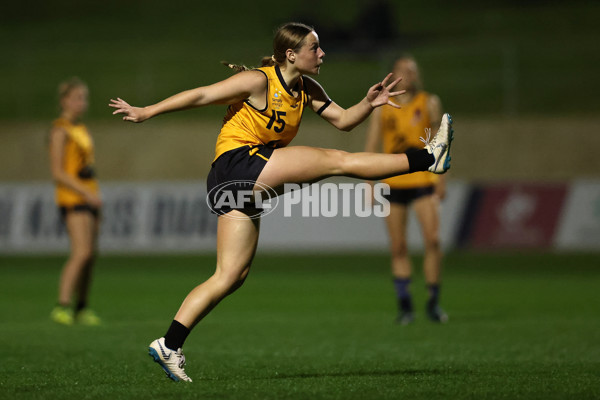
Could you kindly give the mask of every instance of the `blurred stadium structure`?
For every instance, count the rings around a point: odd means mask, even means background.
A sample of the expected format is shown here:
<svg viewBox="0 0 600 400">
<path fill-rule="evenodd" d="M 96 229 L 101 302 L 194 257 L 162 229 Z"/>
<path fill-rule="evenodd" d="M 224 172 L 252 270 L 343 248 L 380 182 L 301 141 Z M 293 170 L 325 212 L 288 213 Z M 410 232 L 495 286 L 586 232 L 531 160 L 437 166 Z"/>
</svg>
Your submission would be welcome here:
<svg viewBox="0 0 600 400">
<path fill-rule="evenodd" d="M 346 107 L 361 99 L 368 87 L 384 76 L 395 56 L 408 51 L 420 61 L 426 88 L 440 95 L 445 109 L 454 115 L 457 134 L 450 177 L 460 202 L 445 213 L 455 215 L 449 244 L 487 248 L 495 244 L 520 247 L 529 240 L 531 247 L 553 248 L 584 240 L 586 249 L 600 249 L 600 163 L 596 149 L 600 148 L 600 124 L 598 120 L 600 79 L 597 75 L 600 4 L 584 1 L 561 3 L 504 1 L 447 3 L 438 1 L 401 2 L 379 0 L 351 2 L 338 1 L 273 3 L 258 1 L 234 4 L 177 0 L 167 3 L 132 1 L 125 8 L 121 2 L 33 1 L 1 5 L 0 25 L 2 56 L 0 80 L 4 95 L 0 99 L 0 191 L 0 251 L 25 249 L 14 245 L 13 240 L 30 241 L 17 221 L 32 221 L 40 209 L 33 199 L 51 201 L 52 191 L 36 183 L 49 180 L 45 133 L 56 114 L 56 84 L 74 74 L 89 82 L 92 102 L 87 122 L 96 140 L 99 175 L 110 196 L 117 196 L 120 181 L 135 182 L 132 190 L 147 194 L 160 181 L 203 180 L 208 170 L 223 111 L 222 106 L 164 116 L 141 125 L 124 124 L 109 114 L 108 99 L 118 96 L 138 105 L 152 103 L 178 91 L 223 79 L 231 73 L 218 62 L 222 60 L 255 65 L 262 55 L 269 55 L 273 29 L 283 21 L 300 20 L 315 25 L 327 57 L 318 79 L 336 102 Z M 350 134 L 340 133 L 309 112 L 294 143 L 361 151 L 366 127 L 359 127 Z M 479 230 L 494 223 L 493 205 L 501 204 L 515 211 L 508 218 L 533 218 L 537 223 L 523 222 L 509 229 L 531 228 L 519 242 L 496 238 Z M 117 203 L 107 202 L 107 220 Z M 15 213 L 29 198 L 33 206 Z M 269 244 L 268 228 L 262 238 Z"/>
</svg>

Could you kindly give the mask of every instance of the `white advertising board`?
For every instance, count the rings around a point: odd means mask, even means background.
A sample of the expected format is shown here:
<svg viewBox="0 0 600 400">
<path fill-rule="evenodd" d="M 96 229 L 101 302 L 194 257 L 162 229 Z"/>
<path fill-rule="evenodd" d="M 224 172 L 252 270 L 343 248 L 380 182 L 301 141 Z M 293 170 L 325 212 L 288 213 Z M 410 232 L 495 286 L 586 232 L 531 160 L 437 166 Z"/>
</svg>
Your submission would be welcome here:
<svg viewBox="0 0 600 400">
<path fill-rule="evenodd" d="M 572 185 L 566 200 L 566 202 L 555 239 L 555 248 L 562 250 L 594 250 L 596 251 L 600 249 L 600 182 L 596 181 L 576 181 Z"/>
<path fill-rule="evenodd" d="M 125 183 L 105 182 L 101 184 L 103 204 L 101 232 L 99 243 L 100 251 L 104 253 L 194 252 L 214 252 L 216 247 L 216 230 L 217 218 L 206 205 L 206 187 L 203 181 Z M 276 208 L 262 218 L 259 249 L 274 251 L 313 251 L 317 252 L 340 251 L 387 250 L 388 242 L 384 217 L 377 216 L 362 203 L 363 196 L 359 199 L 354 197 L 358 192 L 355 184 L 325 183 L 302 189 L 302 193 L 317 192 L 318 200 L 328 202 L 316 204 L 317 214 L 306 214 L 301 210 L 314 210 L 309 198 L 290 200 L 290 193 L 280 197 Z M 28 183 L 24 184 L 0 184 L 0 253 L 63 253 L 68 251 L 68 238 L 53 198 L 54 190 L 50 183 Z M 458 182 L 448 184 L 447 198 L 442 202 L 441 239 L 443 247 L 452 247 L 462 217 L 464 201 L 468 191 L 468 185 Z M 424 246 L 415 216 L 411 214 L 409 221 L 409 248 L 417 251 Z M 308 207 L 301 203 L 308 201 Z"/>
</svg>

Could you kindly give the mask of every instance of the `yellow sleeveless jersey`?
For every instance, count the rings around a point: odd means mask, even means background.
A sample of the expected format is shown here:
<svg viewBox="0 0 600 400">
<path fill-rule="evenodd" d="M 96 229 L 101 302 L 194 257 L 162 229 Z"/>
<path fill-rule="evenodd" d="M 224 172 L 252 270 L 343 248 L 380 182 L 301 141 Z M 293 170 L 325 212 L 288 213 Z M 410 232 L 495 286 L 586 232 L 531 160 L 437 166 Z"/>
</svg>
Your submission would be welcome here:
<svg viewBox="0 0 600 400">
<path fill-rule="evenodd" d="M 381 129 L 384 153 L 403 153 L 411 150 L 424 148 L 424 144 L 420 141 L 420 137 L 426 137 L 425 129 L 430 127 L 430 118 L 428 108 L 429 94 L 419 91 L 409 103 L 402 105 L 402 108 L 398 109 L 388 105 L 383 106 L 381 110 L 380 117 Z M 393 188 L 401 189 L 406 188 L 413 188 L 433 185 L 440 179 L 434 174 L 430 172 L 417 172 L 410 174 L 402 175 L 382 180 Z"/>
<path fill-rule="evenodd" d="M 294 89 L 298 94 L 295 98 L 291 90 L 284 81 L 278 66 L 257 68 L 267 77 L 266 107 L 260 111 L 254 107 L 246 100 L 229 106 L 216 144 L 216 154 L 213 162 L 222 154 L 230 150 L 244 146 L 266 145 L 272 147 L 286 147 L 296 135 L 299 128 L 303 111 L 307 101 L 307 95 L 305 91 L 303 79 L 301 77 Z"/>
<path fill-rule="evenodd" d="M 93 141 L 85 125 L 81 124 L 76 125 L 63 118 L 59 118 L 53 122 L 53 127 L 63 129 L 67 134 L 67 139 L 64 146 L 62 166 L 65 172 L 80 182 L 85 186 L 93 193 L 98 193 L 98 183 L 94 176 L 93 170 L 94 158 L 94 146 Z M 56 203 L 60 206 L 67 207 L 86 203 L 86 199 L 76 192 L 62 185 L 57 184 L 55 194 Z"/>
</svg>

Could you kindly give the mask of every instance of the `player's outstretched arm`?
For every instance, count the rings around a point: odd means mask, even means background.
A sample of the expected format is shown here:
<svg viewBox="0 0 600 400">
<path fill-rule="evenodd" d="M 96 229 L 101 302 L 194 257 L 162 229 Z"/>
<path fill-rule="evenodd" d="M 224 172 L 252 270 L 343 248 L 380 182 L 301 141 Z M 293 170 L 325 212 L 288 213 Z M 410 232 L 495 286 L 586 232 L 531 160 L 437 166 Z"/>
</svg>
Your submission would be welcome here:
<svg viewBox="0 0 600 400">
<path fill-rule="evenodd" d="M 403 94 L 405 90 L 397 91 L 392 91 L 393 89 L 402 78 L 399 78 L 390 83 L 388 83 L 392 75 L 391 73 L 385 77 L 383 81 L 372 86 L 368 91 L 366 96 L 357 104 L 347 109 L 345 109 L 333 102 L 322 111 L 320 115 L 337 128 L 344 131 L 350 131 L 366 119 L 375 108 L 387 104 L 400 109 L 400 106 L 394 103 L 391 99 L 396 96 Z M 318 111 L 330 100 L 320 85 L 313 80 L 310 85 L 310 99 L 313 110 Z"/>
<path fill-rule="evenodd" d="M 158 103 L 145 107 L 133 107 L 121 98 L 111 99 L 109 106 L 115 109 L 112 115 L 123 114 L 123 120 L 138 123 L 161 114 L 213 104 L 231 104 L 248 99 L 252 102 L 264 102 L 266 87 L 266 77 L 259 71 L 245 71 L 237 74 L 223 81 L 211 85 L 184 91 L 174 95 Z"/>
</svg>

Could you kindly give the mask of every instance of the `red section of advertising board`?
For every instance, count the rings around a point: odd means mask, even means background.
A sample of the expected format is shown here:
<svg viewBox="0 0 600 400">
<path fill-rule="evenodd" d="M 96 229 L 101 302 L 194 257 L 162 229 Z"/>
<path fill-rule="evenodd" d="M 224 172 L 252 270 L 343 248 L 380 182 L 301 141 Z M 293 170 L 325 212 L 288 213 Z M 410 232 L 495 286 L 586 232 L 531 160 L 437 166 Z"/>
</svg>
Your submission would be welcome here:
<svg viewBox="0 0 600 400">
<path fill-rule="evenodd" d="M 544 248 L 552 245 L 554 235 L 566 196 L 567 190 L 566 185 L 518 184 L 496 185 L 484 187 L 473 228 L 471 232 L 470 245 L 476 248 Z"/>
</svg>

